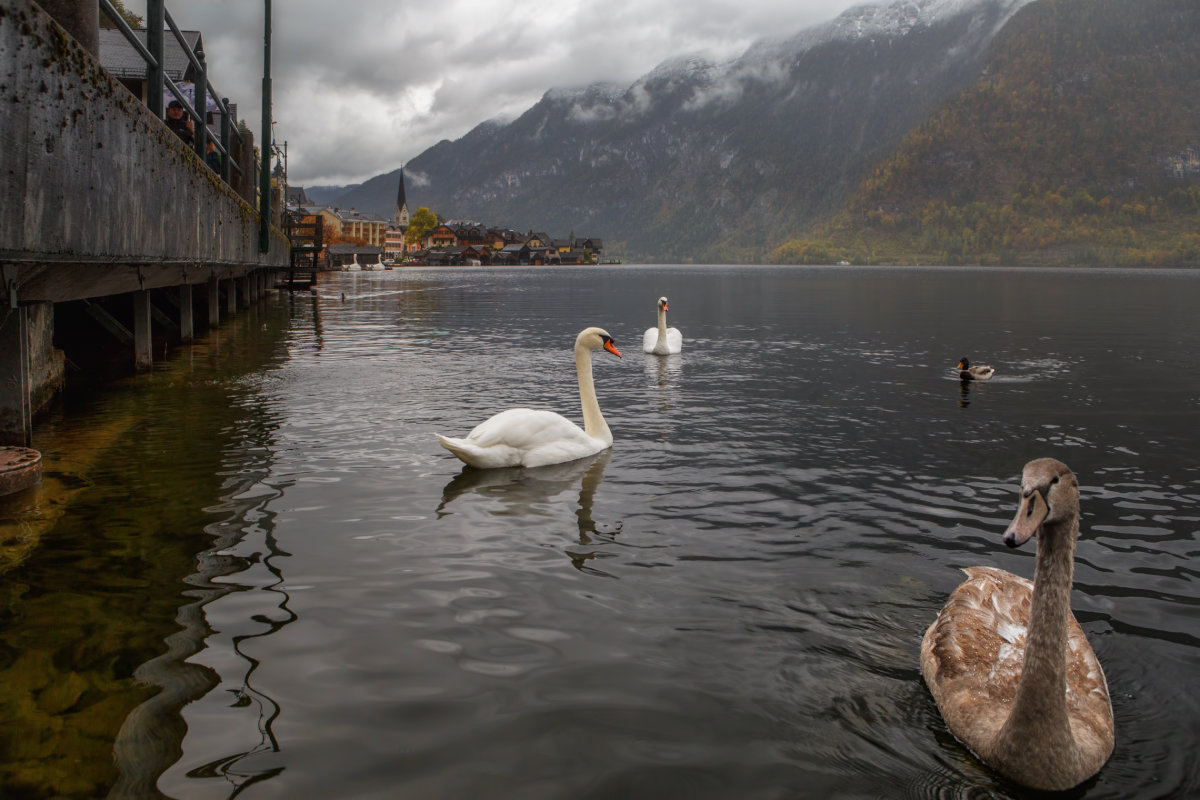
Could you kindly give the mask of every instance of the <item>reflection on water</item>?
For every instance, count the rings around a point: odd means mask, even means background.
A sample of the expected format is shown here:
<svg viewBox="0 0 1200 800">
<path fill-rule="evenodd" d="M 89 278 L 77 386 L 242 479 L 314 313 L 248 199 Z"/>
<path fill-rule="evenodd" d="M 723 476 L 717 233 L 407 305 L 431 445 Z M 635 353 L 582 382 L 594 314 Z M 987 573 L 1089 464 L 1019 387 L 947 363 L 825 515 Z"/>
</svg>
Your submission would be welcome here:
<svg viewBox="0 0 1200 800">
<path fill-rule="evenodd" d="M 524 519 L 542 514 L 548 505 L 577 492 L 574 514 L 577 518 L 579 547 L 566 550 L 575 568 L 600 575 L 605 574 L 587 563 L 603 555 L 603 548 L 584 549 L 599 544 L 598 540 L 609 541 L 621 531 L 621 521 L 602 527 L 597 525 L 592 511 L 596 492 L 603 480 L 604 471 L 612 456 L 612 450 L 608 449 L 592 456 L 566 463 L 533 468 L 518 467 L 482 470 L 467 466 L 445 486 L 436 514 L 439 518 L 454 513 L 448 507 L 452 502 L 466 494 L 478 495 L 498 504 L 489 514 Z"/>
<path fill-rule="evenodd" d="M 194 574 L 195 559 L 212 541 L 204 532 L 216 509 L 207 508 L 219 494 L 224 445 L 236 463 L 254 462 L 258 457 L 242 455 L 250 438 L 267 435 L 270 425 L 243 379 L 267 366 L 278 356 L 279 333 L 286 321 L 279 307 L 251 309 L 155 372 L 107 389 L 68 394 L 60 415 L 39 421 L 35 439 L 48 467 L 27 514 L 15 523 L 38 530 L 39 546 L 24 564 L 0 573 L 0 755 L 0 785 L 17 796 L 92 797 L 143 797 L 153 794 L 158 775 L 179 757 L 183 728 L 178 711 L 188 701 L 202 696 L 217 682 L 215 672 L 184 661 L 199 649 L 207 629 L 202 606 L 214 593 L 198 584 L 190 601 L 181 596 L 182 581 L 193 582 L 196 575 L 218 576 L 230 567 L 214 563 Z"/>
<path fill-rule="evenodd" d="M 1083 520 L 1072 605 L 1106 670 L 1117 720 L 1118 750 L 1087 793 L 1090 798 L 1189 796 L 1200 792 L 1192 722 L 1200 716 L 1195 551 L 1200 480 L 1193 453 L 1200 407 L 1198 277 L 1190 273 L 1041 272 L 1033 295 L 1021 271 L 644 268 L 411 270 L 336 275 L 316 292 L 263 307 L 245 325 L 39 429 L 59 492 L 15 516 L 41 525 L 40 542 L 0 579 L 0 786 L 23 797 L 427 797 L 1019 797 L 948 735 L 916 666 L 921 635 L 969 564 L 991 564 L 1031 578 L 1034 554 L 1001 546 L 1023 463 L 1041 454 L 1061 458 L 1081 477 Z M 687 355 L 597 360 L 596 385 L 615 447 L 583 461 L 534 469 L 470 470 L 439 447 L 433 434 L 518 404 L 579 413 L 570 344 L 582 324 L 603 324 L 619 343 L 637 341 L 645 327 L 643 298 L 665 292 L 689 312 Z M 977 353 L 998 371 L 987 384 L 962 385 L 948 368 L 964 352 Z M 966 311 L 953 298 L 982 293 L 996 302 Z"/>
<path fill-rule="evenodd" d="M 575 569 L 601 575 L 606 574 L 588 562 L 605 556 L 600 543 L 620 534 L 621 521 L 605 525 L 596 524 L 593 512 L 596 491 L 604 479 L 604 471 L 612 457 L 612 450 L 603 450 L 595 455 L 545 467 L 514 467 L 502 469 L 478 469 L 466 467 L 445 485 L 437 512 L 438 517 L 450 516 L 450 503 L 466 494 L 474 494 L 492 501 L 494 505 L 489 515 L 525 519 L 546 514 L 547 506 L 567 497 L 575 498 L 575 515 L 580 546 L 566 551 Z"/>
<path fill-rule="evenodd" d="M 960 379 L 960 398 L 959 403 L 960 407 L 965 408 L 970 405 L 970 395 L 971 387 L 974 381 L 967 379 Z"/>
</svg>

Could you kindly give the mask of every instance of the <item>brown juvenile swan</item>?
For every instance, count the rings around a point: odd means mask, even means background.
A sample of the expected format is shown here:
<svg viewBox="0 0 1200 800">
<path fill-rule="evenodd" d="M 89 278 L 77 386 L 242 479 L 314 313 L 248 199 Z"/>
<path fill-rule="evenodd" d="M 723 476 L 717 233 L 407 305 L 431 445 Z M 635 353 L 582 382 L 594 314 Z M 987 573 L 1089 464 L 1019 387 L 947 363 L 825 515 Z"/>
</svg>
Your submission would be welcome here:
<svg viewBox="0 0 1200 800">
<path fill-rule="evenodd" d="M 1077 785 L 1098 772 L 1113 751 L 1115 726 L 1104 672 L 1070 608 L 1074 553 L 1079 527 L 1079 491 L 1076 476 L 1060 461 L 1044 458 L 1029 462 L 1023 470 L 1019 510 L 1004 536 L 1005 545 L 1016 547 L 1038 534 L 1034 583 L 998 569 L 983 566 L 964 569 L 969 578 L 957 587 L 922 639 L 921 672 L 950 731 L 982 760 L 1015 782 L 1040 790 L 1064 790 Z"/>
</svg>

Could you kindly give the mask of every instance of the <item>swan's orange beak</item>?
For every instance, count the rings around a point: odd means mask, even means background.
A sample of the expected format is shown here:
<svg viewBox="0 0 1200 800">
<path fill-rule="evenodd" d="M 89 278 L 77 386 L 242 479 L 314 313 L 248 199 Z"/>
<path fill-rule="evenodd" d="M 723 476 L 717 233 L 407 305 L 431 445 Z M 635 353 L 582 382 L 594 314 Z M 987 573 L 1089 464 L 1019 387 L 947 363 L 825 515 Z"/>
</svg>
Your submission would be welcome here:
<svg viewBox="0 0 1200 800">
<path fill-rule="evenodd" d="M 603 345 L 604 349 L 612 353 L 618 357 L 622 357 L 620 352 L 616 347 L 612 340 L 606 340 Z"/>
<path fill-rule="evenodd" d="M 669 307 L 667 303 L 663 303 L 663 305 L 662 306 L 664 311 L 669 311 Z"/>
</svg>

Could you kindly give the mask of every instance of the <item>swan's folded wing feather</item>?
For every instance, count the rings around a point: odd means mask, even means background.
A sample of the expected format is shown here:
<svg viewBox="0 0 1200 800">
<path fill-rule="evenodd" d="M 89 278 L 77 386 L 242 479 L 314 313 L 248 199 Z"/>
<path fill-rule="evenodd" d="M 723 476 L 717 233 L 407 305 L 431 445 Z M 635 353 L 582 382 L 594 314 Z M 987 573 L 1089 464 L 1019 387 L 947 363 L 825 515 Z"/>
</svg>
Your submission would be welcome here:
<svg viewBox="0 0 1200 800">
<path fill-rule="evenodd" d="M 1008 716 L 1022 666 L 1032 590 L 1031 582 L 1004 571 L 988 567 L 974 567 L 963 570 L 969 576 L 950 596 L 938 616 L 928 629 L 922 643 L 921 671 L 950 730 L 974 750 L 998 730 Z M 981 735 L 978 742 L 968 740 L 971 730 Z"/>
<path fill-rule="evenodd" d="M 467 440 L 480 447 L 506 446 L 518 449 L 529 449 L 560 441 L 586 439 L 586 434 L 576 425 L 561 415 L 550 411 L 521 408 L 502 411 L 476 426 L 467 436 Z"/>
<path fill-rule="evenodd" d="M 1111 754 L 1114 743 L 1114 724 L 1110 697 L 1104 672 L 1086 635 L 1072 614 L 1068 636 L 1068 651 L 1066 667 L 1067 701 L 1072 731 L 1082 757 L 1089 761 L 1088 769 L 1098 770 Z"/>
<path fill-rule="evenodd" d="M 647 328 L 643 336 L 643 352 L 648 353 L 652 353 L 658 338 L 658 331 L 657 327 Z"/>
</svg>

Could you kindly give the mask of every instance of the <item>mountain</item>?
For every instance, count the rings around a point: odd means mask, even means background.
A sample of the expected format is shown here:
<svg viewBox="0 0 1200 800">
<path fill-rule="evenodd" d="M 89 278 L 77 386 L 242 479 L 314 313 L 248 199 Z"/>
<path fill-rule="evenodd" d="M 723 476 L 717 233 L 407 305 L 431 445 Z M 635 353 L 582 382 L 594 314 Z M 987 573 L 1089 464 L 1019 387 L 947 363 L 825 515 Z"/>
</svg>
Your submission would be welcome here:
<svg viewBox="0 0 1200 800">
<path fill-rule="evenodd" d="M 598 84 L 579 91 L 553 90 L 511 123 L 485 122 L 457 141 L 441 141 L 405 165 L 409 206 L 426 206 L 445 216 L 601 237 L 609 254 L 652 261 L 752 261 L 844 200 L 873 165 L 949 97 L 977 81 L 983 51 L 1007 19 L 1030 0 L 905 0 L 881 6 L 861 7 L 786 40 L 760 43 L 732 62 L 717 65 L 696 57 L 666 62 L 626 88 Z M 399 171 L 371 179 L 338 199 L 337 204 L 391 215 Z"/>
<path fill-rule="evenodd" d="M 313 204 L 322 205 L 327 205 L 332 204 L 339 198 L 344 195 L 357 189 L 359 184 L 347 186 L 327 186 L 323 185 L 304 187 L 307 196 Z"/>
<path fill-rule="evenodd" d="M 776 251 L 775 261 L 824 261 L 845 257 L 856 262 L 1163 265 L 1200 265 L 1200 61 L 1200 4 L 1189 0 L 1042 0 L 1018 13 L 992 43 L 979 81 L 906 135 L 897 150 L 875 167 L 831 224 Z"/>
<path fill-rule="evenodd" d="M 1195 24 L 1200 5 L 1193 0 L 898 0 L 859 8 L 786 39 L 761 42 L 730 63 L 715 64 L 698 57 L 669 60 L 627 87 L 598 84 L 582 90 L 553 89 L 523 115 L 509 123 L 485 122 L 457 141 L 442 141 L 405 165 L 409 206 L 426 206 L 443 216 L 603 238 L 607 255 L 650 262 L 873 261 L 1015 261 L 1018 250 L 1058 248 L 1057 259 L 1089 256 L 1078 247 L 1065 248 L 1031 217 L 1047 212 L 1062 188 L 1092 187 L 1069 201 L 1083 209 L 1106 202 L 1132 220 L 1142 213 L 1164 219 L 1172 206 L 1187 207 L 1193 195 L 1173 195 L 1160 178 L 1178 164 L 1186 172 L 1196 148 Z M 390 215 L 399 171 L 373 178 L 337 200 L 338 204 Z M 981 203 L 1011 216 L 1014 192 L 1022 192 L 1030 229 L 980 237 L 965 228 L 980 224 Z M 1157 250 L 1185 237 L 1178 218 L 1161 229 Z M 1137 187 L 1152 193 L 1133 203 L 1120 199 Z M 1144 247 L 1122 255 L 1134 260 Z"/>
</svg>

